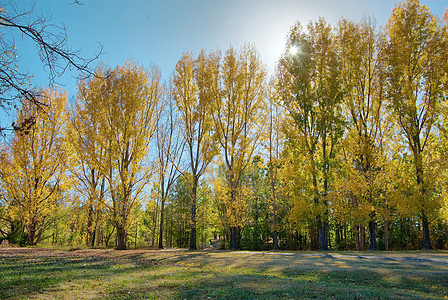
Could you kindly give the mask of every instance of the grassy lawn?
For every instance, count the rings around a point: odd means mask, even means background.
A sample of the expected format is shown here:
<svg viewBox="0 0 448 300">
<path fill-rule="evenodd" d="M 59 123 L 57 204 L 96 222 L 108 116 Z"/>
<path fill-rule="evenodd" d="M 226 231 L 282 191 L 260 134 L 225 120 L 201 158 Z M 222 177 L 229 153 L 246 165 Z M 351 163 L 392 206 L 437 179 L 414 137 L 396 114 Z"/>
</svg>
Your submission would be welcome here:
<svg viewBox="0 0 448 300">
<path fill-rule="evenodd" d="M 0 248 L 0 298 L 27 299 L 99 299 L 103 298 L 126 299 L 304 299 L 309 298 L 350 299 L 442 299 L 448 297 L 448 251 L 428 252 L 325 252 L 274 252 L 186 251 L 167 250 L 161 251 L 135 250 L 130 251 L 92 250 L 64 251 L 60 250 Z"/>
</svg>

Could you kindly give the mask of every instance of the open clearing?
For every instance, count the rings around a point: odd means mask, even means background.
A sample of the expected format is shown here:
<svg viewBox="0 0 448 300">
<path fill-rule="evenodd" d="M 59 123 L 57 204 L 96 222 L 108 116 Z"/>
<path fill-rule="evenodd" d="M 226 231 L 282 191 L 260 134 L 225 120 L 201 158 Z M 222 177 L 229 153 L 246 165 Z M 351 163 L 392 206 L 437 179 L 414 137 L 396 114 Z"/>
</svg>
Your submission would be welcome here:
<svg viewBox="0 0 448 300">
<path fill-rule="evenodd" d="M 125 299 L 303 299 L 311 298 L 346 299 L 406 299 L 410 298 L 439 299 L 448 298 L 448 251 L 425 252 L 292 252 L 198 251 L 168 250 L 159 251 L 141 250 L 120 251 L 110 250 L 86 250 L 70 251 L 24 248 L 0 248 L 0 298 L 25 299 L 100 299 L 104 298 Z"/>
</svg>

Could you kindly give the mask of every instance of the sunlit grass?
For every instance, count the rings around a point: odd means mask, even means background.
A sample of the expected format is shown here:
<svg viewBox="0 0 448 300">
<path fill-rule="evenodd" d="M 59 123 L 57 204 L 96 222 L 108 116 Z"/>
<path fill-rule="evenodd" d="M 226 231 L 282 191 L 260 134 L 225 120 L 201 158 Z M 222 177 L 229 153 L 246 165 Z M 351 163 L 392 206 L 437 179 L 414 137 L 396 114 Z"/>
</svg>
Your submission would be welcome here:
<svg viewBox="0 0 448 300">
<path fill-rule="evenodd" d="M 376 252 L 354 253 L 335 253 L 301 252 L 289 254 L 284 252 L 268 253 L 219 251 L 215 252 L 197 251 L 134 251 L 88 250 L 70 251 L 27 249 L 0 249 L 0 298 L 22 299 L 26 298 L 59 299 L 102 299 L 106 298 L 123 299 L 275 299 L 314 298 L 345 299 L 366 299 L 379 298 L 404 299 L 411 298 L 442 299 L 448 295 L 448 252 L 415 252 L 393 253 Z"/>
</svg>

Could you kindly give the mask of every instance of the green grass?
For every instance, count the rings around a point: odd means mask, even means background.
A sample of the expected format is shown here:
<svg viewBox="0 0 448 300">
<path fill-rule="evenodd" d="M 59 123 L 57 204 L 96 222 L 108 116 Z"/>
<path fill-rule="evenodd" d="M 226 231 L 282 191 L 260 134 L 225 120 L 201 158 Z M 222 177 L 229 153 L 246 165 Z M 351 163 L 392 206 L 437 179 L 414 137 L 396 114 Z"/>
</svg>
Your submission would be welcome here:
<svg viewBox="0 0 448 300">
<path fill-rule="evenodd" d="M 448 252 L 352 252 L 340 253 L 298 252 L 294 253 L 280 252 L 275 253 L 215 251 L 143 251 L 86 250 L 68 251 L 49 249 L 10 249 L 0 248 L 0 298 L 27 299 L 175 299 L 358 299 L 442 299 L 448 296 Z"/>
</svg>

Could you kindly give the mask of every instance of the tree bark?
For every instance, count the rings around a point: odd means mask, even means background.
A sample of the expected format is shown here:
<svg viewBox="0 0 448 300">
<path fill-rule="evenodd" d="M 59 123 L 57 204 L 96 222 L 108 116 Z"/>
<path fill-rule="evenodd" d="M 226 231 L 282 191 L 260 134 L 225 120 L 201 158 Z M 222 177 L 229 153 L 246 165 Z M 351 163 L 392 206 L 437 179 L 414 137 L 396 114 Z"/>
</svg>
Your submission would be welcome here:
<svg viewBox="0 0 448 300">
<path fill-rule="evenodd" d="M 362 225 L 360 225 L 359 227 L 360 231 L 359 229 L 360 235 L 360 251 L 364 251 L 365 249 L 365 227 Z"/>
<path fill-rule="evenodd" d="M 30 224 L 32 225 L 28 227 L 28 242 L 30 246 L 34 246 L 36 245 L 35 236 L 36 231 L 35 226 L 35 224 Z"/>
<path fill-rule="evenodd" d="M 163 223 L 165 220 L 164 216 L 165 216 L 164 202 L 166 201 L 162 200 L 162 202 L 160 212 L 160 217 L 159 234 L 159 249 L 163 249 Z"/>
<path fill-rule="evenodd" d="M 385 250 L 388 251 L 389 251 L 389 234 L 388 217 L 388 206 L 386 202 L 385 209 L 384 226 L 384 236 Z"/>
<path fill-rule="evenodd" d="M 277 222 L 276 207 L 275 188 L 275 183 L 273 177 L 271 179 L 271 186 L 273 205 L 273 225 L 274 229 L 273 236 L 274 250 L 279 250 L 278 240 L 277 231 Z"/>
<path fill-rule="evenodd" d="M 127 249 L 126 240 L 126 230 L 124 224 L 116 224 L 117 232 L 117 250 L 125 250 Z"/>
<path fill-rule="evenodd" d="M 317 223 L 318 234 L 319 242 L 319 250 L 323 251 L 327 251 L 328 249 L 328 222 L 323 222 L 320 220 L 318 220 Z"/>
<path fill-rule="evenodd" d="M 231 227 L 230 230 L 230 241 L 229 248 L 230 250 L 234 250 L 238 249 L 236 247 L 236 229 L 238 228 L 234 227 Z"/>
<path fill-rule="evenodd" d="M 420 188 L 422 200 L 423 202 L 426 195 L 426 190 L 424 186 L 423 171 L 423 167 L 422 156 L 420 148 L 420 138 L 417 134 L 413 139 L 416 150 L 417 151 L 413 151 L 415 163 L 416 171 L 417 183 Z M 424 250 L 431 250 L 432 248 L 430 238 L 429 227 L 429 223 L 425 212 L 422 208 L 421 215 L 423 233 L 424 245 Z"/>
<path fill-rule="evenodd" d="M 353 226 L 353 232 L 355 243 L 355 250 L 358 251 L 360 250 L 360 245 L 359 230 L 359 226 L 355 224 Z"/>
<path fill-rule="evenodd" d="M 374 221 L 372 220 L 370 220 L 369 223 L 369 233 L 370 239 L 369 250 L 376 250 L 378 249 L 376 237 L 375 226 L 376 225 Z"/>
<path fill-rule="evenodd" d="M 91 198 L 89 201 L 90 202 L 88 208 L 87 226 L 86 243 L 87 247 L 92 245 L 92 238 L 93 240 L 92 234 L 93 228 L 92 228 L 94 213 L 92 202 Z"/>
<path fill-rule="evenodd" d="M 230 250 L 234 250 L 238 249 L 238 243 L 239 245 L 238 238 L 238 226 L 235 224 L 230 227 L 230 241 L 229 248 Z M 236 191 L 238 182 L 232 181 L 230 183 L 231 189 L 230 194 L 231 192 L 231 203 L 235 203 L 236 199 Z M 234 222 L 238 221 L 235 219 L 237 219 L 236 212 L 234 207 L 232 207 L 232 213 L 235 220 L 234 221 Z"/>
<path fill-rule="evenodd" d="M 196 239 L 197 241 L 197 235 L 196 231 L 197 223 L 196 212 L 197 214 L 197 194 L 198 178 L 197 176 L 193 176 L 192 197 L 191 218 L 190 242 L 189 249 L 190 250 L 197 250 L 197 245 Z"/>
<path fill-rule="evenodd" d="M 310 233 L 310 250 L 318 250 L 319 248 L 319 236 L 316 223 L 312 224 L 311 223 L 309 229 Z"/>
<path fill-rule="evenodd" d="M 425 214 L 423 212 L 422 217 L 422 224 L 424 243 L 424 250 L 433 250 L 430 239 L 429 227 L 429 223 L 427 218 Z"/>
</svg>

